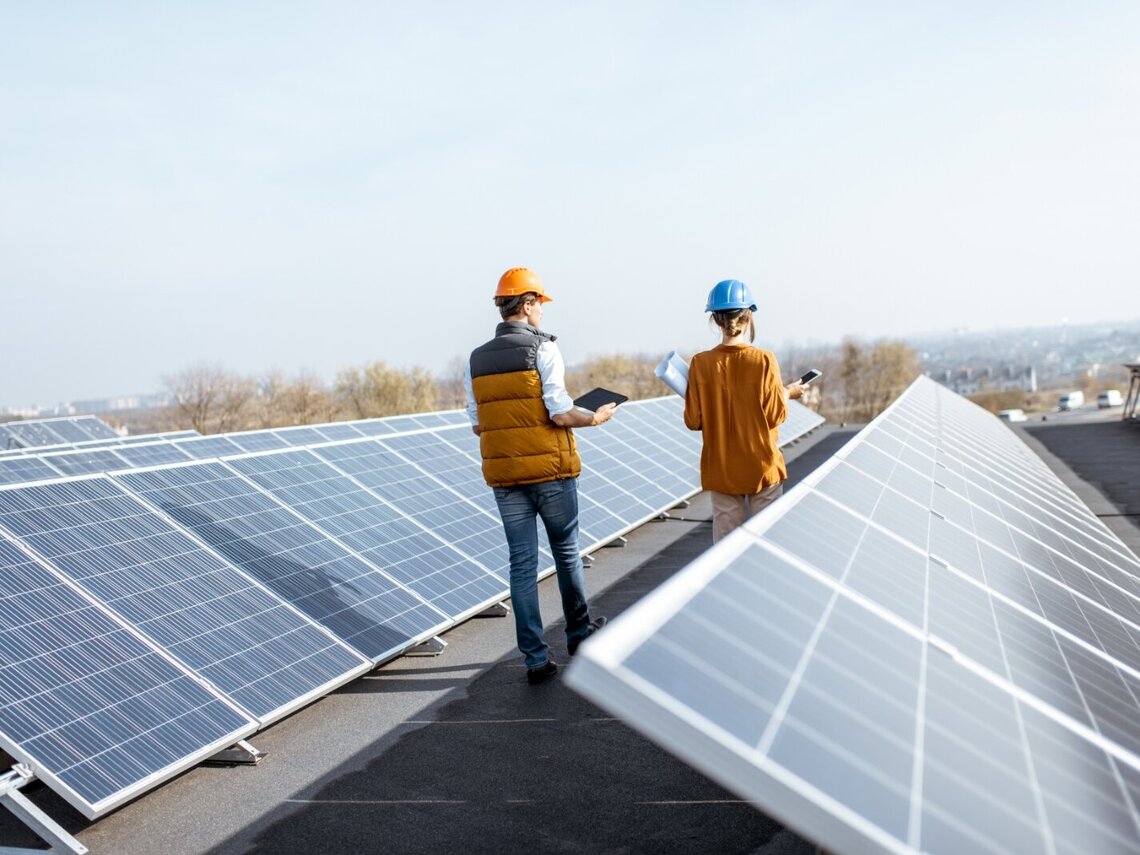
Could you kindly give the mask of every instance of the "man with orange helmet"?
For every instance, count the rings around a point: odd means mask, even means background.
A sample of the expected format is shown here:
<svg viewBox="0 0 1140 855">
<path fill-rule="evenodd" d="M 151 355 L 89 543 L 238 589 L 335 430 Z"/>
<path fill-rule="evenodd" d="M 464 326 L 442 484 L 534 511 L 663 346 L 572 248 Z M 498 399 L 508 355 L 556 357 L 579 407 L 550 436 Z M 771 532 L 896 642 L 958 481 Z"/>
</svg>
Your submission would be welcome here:
<svg viewBox="0 0 1140 855">
<path fill-rule="evenodd" d="M 510 553 L 510 587 L 518 645 L 526 664 L 528 683 L 540 684 L 558 670 L 545 641 L 537 588 L 538 551 L 537 520 L 542 519 L 553 553 L 564 615 L 568 654 L 573 656 L 581 642 L 605 624 L 605 617 L 590 619 L 579 547 L 577 481 L 581 466 L 572 428 L 600 425 L 611 419 L 616 405 L 608 404 L 591 413 L 576 408 L 565 387 L 563 359 L 552 335 L 540 329 L 544 304 L 552 300 L 537 274 L 526 268 L 511 268 L 500 278 L 494 299 L 502 320 L 493 338 L 473 351 L 466 370 L 467 410 L 475 433 L 479 436 L 484 478 L 494 491 Z"/>
</svg>

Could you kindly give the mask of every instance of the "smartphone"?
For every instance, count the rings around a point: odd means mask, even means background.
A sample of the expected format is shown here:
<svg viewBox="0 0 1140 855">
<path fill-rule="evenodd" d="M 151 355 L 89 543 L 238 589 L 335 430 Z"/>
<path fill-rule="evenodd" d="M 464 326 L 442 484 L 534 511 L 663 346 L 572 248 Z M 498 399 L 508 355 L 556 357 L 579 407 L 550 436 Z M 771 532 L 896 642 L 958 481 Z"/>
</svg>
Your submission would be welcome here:
<svg viewBox="0 0 1140 855">
<path fill-rule="evenodd" d="M 806 385 L 809 384 L 820 376 L 822 372 L 816 369 L 810 369 L 799 378 L 799 382 Z"/>
</svg>

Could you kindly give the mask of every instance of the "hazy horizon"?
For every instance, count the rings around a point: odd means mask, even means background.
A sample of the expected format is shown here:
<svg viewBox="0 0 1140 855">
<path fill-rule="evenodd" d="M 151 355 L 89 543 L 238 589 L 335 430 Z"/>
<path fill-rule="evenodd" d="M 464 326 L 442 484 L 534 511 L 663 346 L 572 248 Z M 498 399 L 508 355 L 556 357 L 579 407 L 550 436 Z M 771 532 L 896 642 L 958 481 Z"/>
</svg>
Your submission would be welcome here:
<svg viewBox="0 0 1140 855">
<path fill-rule="evenodd" d="M 1140 4 L 897 4 L 715 2 L 701 6 L 589 2 L 567 6 L 444 2 L 403 6 L 362 2 L 141 5 L 113 2 L 87 5 L 8 4 L 0 14 L 0 273 L 7 321 L 0 343 L 0 402 L 15 407 L 158 391 L 164 377 L 204 361 L 244 375 L 310 370 L 327 382 L 341 369 L 381 360 L 398 367 L 422 365 L 438 374 L 490 335 L 498 318 L 489 298 L 503 269 L 520 264 L 535 268 L 554 297 L 544 320 L 572 365 L 592 355 L 702 349 L 712 341 L 703 310 L 706 292 L 720 278 L 741 278 L 760 303 L 758 341 L 770 347 L 920 336 L 937 329 L 1101 323 L 1135 305 L 1140 217 Z"/>
<path fill-rule="evenodd" d="M 1041 327 L 1017 325 L 979 329 L 966 329 L 960 328 L 928 331 L 911 335 L 888 336 L 871 339 L 849 336 L 867 344 L 886 338 L 903 341 L 917 348 L 930 340 L 961 336 L 969 338 L 1021 332 L 1037 334 L 1065 327 L 1076 332 L 1089 331 L 1101 327 L 1108 329 L 1140 328 L 1140 316 L 1130 319 L 1101 320 L 1080 324 L 1060 324 Z M 48 407 L 91 400 L 125 398 L 159 394 L 165 391 L 160 384 L 153 389 L 123 391 L 49 401 L 10 402 L 0 401 L 0 410 L 29 408 L 37 406 Z M 757 340 L 755 345 L 773 350 L 781 359 L 791 351 L 801 353 L 822 349 L 838 349 L 846 335 L 832 342 L 786 342 L 775 345 Z M 719 336 L 709 329 L 709 338 L 706 342 L 689 347 L 667 348 L 651 354 L 643 354 L 627 351 L 621 353 L 634 356 L 646 355 L 663 357 L 669 350 L 677 350 L 682 353 L 690 353 L 712 347 Z M 273 368 L 245 372 L 233 371 L 244 376 L 258 378 L 265 377 Z M 1138 338 L 1135 359 L 1140 360 L 1140 338 Z M 574 363 L 568 363 L 568 368 L 578 368 L 585 359 Z M 438 380 L 447 369 L 433 371 Z M 320 378 L 331 386 L 334 376 Z M 396 368 L 411 368 L 417 366 L 389 364 Z M 195 365 L 184 365 L 182 369 L 192 369 Z M 346 368 L 363 367 L 363 363 L 355 366 L 342 366 Z M 294 376 L 299 372 L 286 372 L 287 376 Z M 609 355 L 614 352 L 599 353 L 591 355 Z M 220 365 L 224 370 L 232 370 L 228 366 Z M 455 354 L 461 358 L 467 354 Z"/>
</svg>

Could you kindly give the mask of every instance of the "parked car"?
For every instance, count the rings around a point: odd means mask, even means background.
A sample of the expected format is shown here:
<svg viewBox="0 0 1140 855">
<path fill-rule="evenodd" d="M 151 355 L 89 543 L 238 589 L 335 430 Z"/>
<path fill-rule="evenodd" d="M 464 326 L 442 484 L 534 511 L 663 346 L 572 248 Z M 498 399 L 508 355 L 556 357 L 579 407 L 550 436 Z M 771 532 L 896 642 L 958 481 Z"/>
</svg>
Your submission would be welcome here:
<svg viewBox="0 0 1140 855">
<path fill-rule="evenodd" d="M 1084 405 L 1084 395 L 1082 391 L 1071 391 L 1062 394 L 1059 398 L 1057 407 L 1059 411 L 1067 411 L 1076 409 Z"/>
<path fill-rule="evenodd" d="M 1111 407 L 1122 406 L 1124 402 L 1122 394 L 1119 390 L 1114 389 L 1099 392 L 1097 400 L 1097 406 L 1102 409 Z"/>
<path fill-rule="evenodd" d="M 998 412 L 998 417 L 1004 421 L 1009 422 L 1023 422 L 1027 421 L 1027 417 L 1023 410 L 1019 408 L 1005 409 Z"/>
</svg>

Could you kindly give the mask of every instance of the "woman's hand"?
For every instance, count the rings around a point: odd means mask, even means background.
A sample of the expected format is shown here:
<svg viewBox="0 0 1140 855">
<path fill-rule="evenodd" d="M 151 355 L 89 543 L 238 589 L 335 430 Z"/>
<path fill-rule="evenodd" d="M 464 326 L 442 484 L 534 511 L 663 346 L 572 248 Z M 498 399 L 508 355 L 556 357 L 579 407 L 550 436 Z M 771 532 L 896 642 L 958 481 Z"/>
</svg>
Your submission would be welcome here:
<svg viewBox="0 0 1140 855">
<path fill-rule="evenodd" d="M 784 387 L 787 397 L 793 400 L 802 398 L 808 387 L 798 380 Z"/>
</svg>

